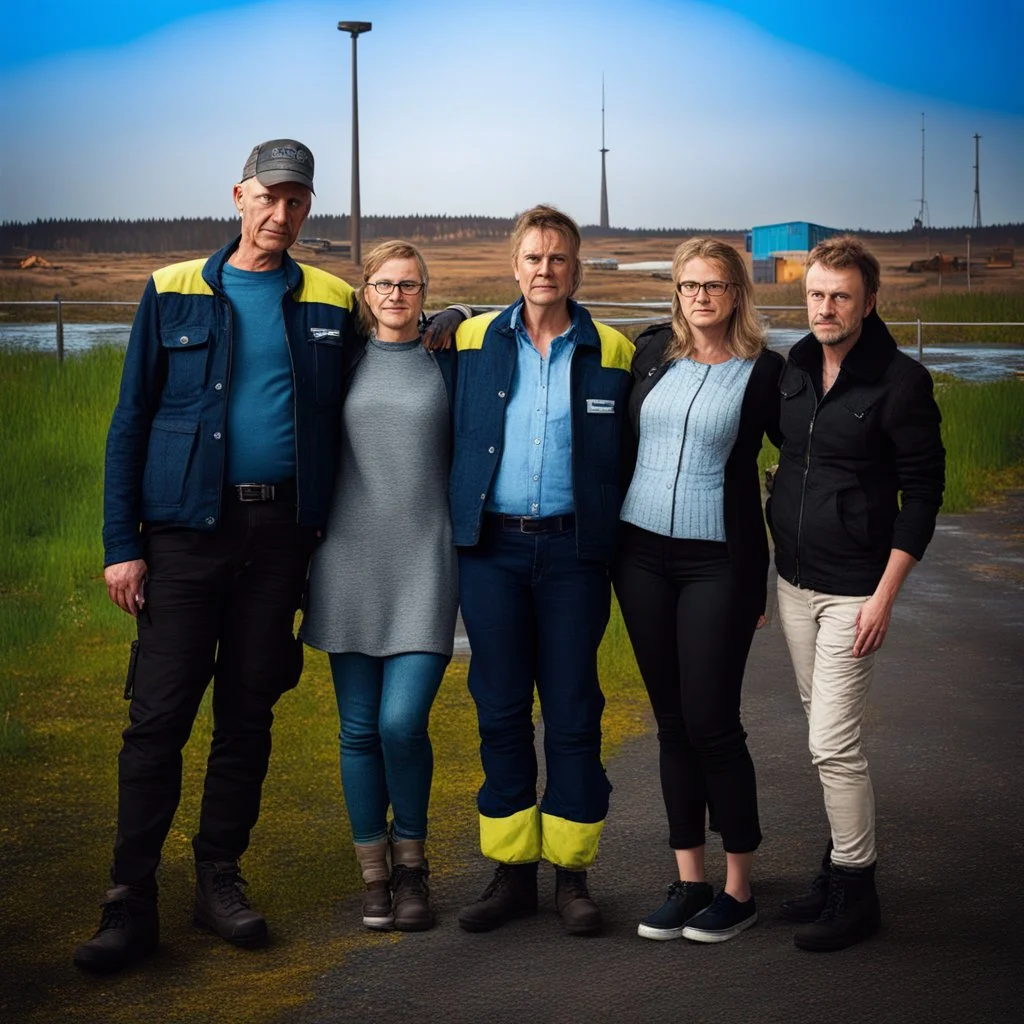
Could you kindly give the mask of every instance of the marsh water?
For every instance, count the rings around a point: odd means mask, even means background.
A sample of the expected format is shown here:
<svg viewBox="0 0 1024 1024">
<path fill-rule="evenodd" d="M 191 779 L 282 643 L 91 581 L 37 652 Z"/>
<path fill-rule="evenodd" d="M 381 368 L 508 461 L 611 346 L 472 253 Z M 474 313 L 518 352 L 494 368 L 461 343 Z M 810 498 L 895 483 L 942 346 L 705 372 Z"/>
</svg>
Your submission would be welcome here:
<svg viewBox="0 0 1024 1024">
<path fill-rule="evenodd" d="M 952 374 L 963 379 L 977 382 L 1011 378 L 1017 372 L 1024 372 L 1024 346 L 954 344 L 924 345 L 924 364 L 932 371 Z M 101 345 L 126 346 L 130 329 L 129 324 L 93 323 L 65 323 L 64 328 L 64 351 L 70 355 L 82 353 Z M 55 352 L 55 325 L 51 324 L 0 324 L 0 350 Z M 797 329 L 770 328 L 768 332 L 769 346 L 784 352 L 806 332 Z M 911 346 L 903 350 L 916 357 L 916 347 Z"/>
</svg>

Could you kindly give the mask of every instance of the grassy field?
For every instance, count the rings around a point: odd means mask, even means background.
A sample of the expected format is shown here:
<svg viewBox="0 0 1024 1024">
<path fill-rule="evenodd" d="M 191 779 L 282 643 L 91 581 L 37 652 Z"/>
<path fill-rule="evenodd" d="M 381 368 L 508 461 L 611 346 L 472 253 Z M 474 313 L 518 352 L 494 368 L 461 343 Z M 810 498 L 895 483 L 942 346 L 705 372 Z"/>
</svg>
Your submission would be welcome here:
<svg viewBox="0 0 1024 1024">
<path fill-rule="evenodd" d="M 0 755 L 4 784 L 0 792 L 0 868 L 6 884 L 0 927 L 7 976 L 20 984 L 0 986 L 0 1018 L 23 1021 L 81 1020 L 134 1021 L 144 1014 L 168 1020 L 216 1020 L 226 999 L 237 1007 L 232 1019 L 261 1021 L 302 1000 L 317 976 L 356 946 L 396 942 L 396 937 L 361 932 L 339 919 L 338 902 L 359 888 L 338 781 L 336 717 L 326 658 L 310 651 L 302 684 L 281 701 L 275 727 L 275 751 L 265 791 L 264 810 L 244 867 L 256 902 L 272 920 L 275 943 L 257 954 L 245 953 L 192 929 L 190 922 L 191 846 L 211 725 L 207 700 L 186 753 L 183 804 L 167 844 L 161 878 L 164 948 L 154 968 L 105 981 L 100 987 L 71 968 L 70 951 L 94 929 L 114 832 L 117 751 L 127 712 L 121 694 L 131 622 L 108 602 L 102 582 L 100 536 L 103 440 L 116 394 L 121 352 L 102 350 L 68 361 L 61 372 L 51 357 L 0 353 L 0 464 L 3 468 L 4 501 L 0 507 Z M 949 508 L 967 508 L 987 499 L 1020 472 L 1024 450 L 1021 383 L 969 385 L 943 382 L 938 391 L 950 464 Z M 437 768 L 432 803 L 431 859 L 436 875 L 459 870 L 472 858 L 476 823 L 473 797 L 480 780 L 474 712 L 466 690 L 465 663 L 451 665 L 431 718 Z M 601 650 L 601 673 L 608 700 L 605 717 L 606 753 L 646 728 L 646 703 L 621 622 L 616 615 Z"/>
</svg>

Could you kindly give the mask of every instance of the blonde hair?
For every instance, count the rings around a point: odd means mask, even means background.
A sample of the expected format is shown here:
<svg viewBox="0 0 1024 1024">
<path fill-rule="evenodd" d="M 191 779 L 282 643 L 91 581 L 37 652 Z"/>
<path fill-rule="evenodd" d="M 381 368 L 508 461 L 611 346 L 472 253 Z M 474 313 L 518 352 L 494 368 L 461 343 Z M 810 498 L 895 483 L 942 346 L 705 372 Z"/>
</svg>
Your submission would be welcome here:
<svg viewBox="0 0 1024 1024">
<path fill-rule="evenodd" d="M 574 263 L 573 274 L 573 282 L 570 295 L 575 295 L 583 281 L 583 268 L 580 258 L 581 238 L 578 226 L 571 217 L 554 207 L 542 204 L 534 207 L 519 215 L 510 237 L 513 264 L 517 257 L 526 233 L 533 229 L 556 231 L 569 246 Z"/>
<path fill-rule="evenodd" d="M 690 260 L 699 258 L 718 264 L 724 271 L 736 300 L 729 322 L 726 345 L 731 354 L 742 359 L 751 359 L 759 355 L 766 345 L 764 331 L 753 303 L 753 286 L 743 258 L 733 247 L 716 239 L 704 238 L 692 238 L 680 244 L 674 254 L 672 264 L 673 295 L 672 300 L 672 323 L 673 339 L 665 351 L 665 362 L 689 356 L 695 350 L 691 328 L 684 317 L 678 286 L 680 273 Z"/>
<path fill-rule="evenodd" d="M 835 236 L 818 243 L 808 254 L 805 266 L 805 272 L 816 263 L 829 270 L 841 270 L 855 266 L 860 272 L 865 286 L 867 299 L 877 295 L 880 283 L 880 265 L 878 260 L 864 245 L 860 240 L 851 236 Z"/>
<path fill-rule="evenodd" d="M 365 290 L 371 276 L 390 260 L 411 258 L 417 262 L 423 286 L 421 294 L 425 299 L 429 277 L 427 268 L 423 255 L 415 245 L 401 240 L 392 240 L 377 245 L 367 256 L 363 264 L 363 280 L 356 292 L 359 325 L 363 333 L 368 335 L 376 330 L 377 321 L 364 298 Z"/>
</svg>

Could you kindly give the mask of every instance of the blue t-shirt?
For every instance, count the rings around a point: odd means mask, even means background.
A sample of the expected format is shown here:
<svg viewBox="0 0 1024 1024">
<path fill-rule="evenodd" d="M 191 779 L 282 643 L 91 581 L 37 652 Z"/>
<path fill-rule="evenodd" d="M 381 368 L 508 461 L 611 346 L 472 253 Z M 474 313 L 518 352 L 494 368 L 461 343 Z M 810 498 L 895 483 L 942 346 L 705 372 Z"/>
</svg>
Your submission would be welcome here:
<svg viewBox="0 0 1024 1024">
<path fill-rule="evenodd" d="M 229 484 L 247 483 L 276 483 L 295 476 L 294 393 L 291 359 L 286 338 L 281 300 L 287 288 L 284 267 L 269 271 L 247 271 L 225 264 L 223 270 L 223 286 L 232 307 L 233 340 L 227 414 L 225 482 Z"/>
</svg>

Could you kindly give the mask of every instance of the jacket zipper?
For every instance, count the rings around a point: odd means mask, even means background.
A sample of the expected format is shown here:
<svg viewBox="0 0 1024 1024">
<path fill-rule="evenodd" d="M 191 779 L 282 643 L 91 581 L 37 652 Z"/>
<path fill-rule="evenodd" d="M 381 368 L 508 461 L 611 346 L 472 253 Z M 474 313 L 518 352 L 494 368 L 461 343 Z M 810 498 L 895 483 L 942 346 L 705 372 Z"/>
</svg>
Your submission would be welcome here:
<svg viewBox="0 0 1024 1024">
<path fill-rule="evenodd" d="M 221 428 L 222 432 L 226 429 L 230 396 L 230 385 L 233 356 L 233 325 L 231 307 L 226 295 L 222 294 L 220 298 L 226 316 L 228 341 L 227 362 L 224 384 L 224 391 L 223 414 Z M 224 480 L 226 471 L 227 447 L 225 443 L 221 459 L 220 484 L 217 501 L 217 525 L 222 518 L 223 508 Z"/>
<path fill-rule="evenodd" d="M 814 428 L 817 414 L 828 395 L 834 391 L 839 378 L 838 374 L 832 388 L 817 401 L 809 423 L 807 445 L 805 453 L 804 466 L 801 487 L 801 492 L 796 545 L 796 576 L 793 582 L 795 586 L 800 587 L 800 555 L 807 481 L 809 473 Z"/>
</svg>

